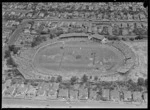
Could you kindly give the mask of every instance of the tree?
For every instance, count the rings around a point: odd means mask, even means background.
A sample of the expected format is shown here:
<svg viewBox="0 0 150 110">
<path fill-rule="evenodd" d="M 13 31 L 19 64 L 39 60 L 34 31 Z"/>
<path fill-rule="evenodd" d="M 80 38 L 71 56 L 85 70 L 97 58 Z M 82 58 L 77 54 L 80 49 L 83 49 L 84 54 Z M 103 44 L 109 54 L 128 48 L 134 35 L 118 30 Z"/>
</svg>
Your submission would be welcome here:
<svg viewBox="0 0 150 110">
<path fill-rule="evenodd" d="M 55 77 L 52 76 L 50 81 L 53 82 L 55 82 Z"/>
<path fill-rule="evenodd" d="M 24 77 L 18 69 L 13 69 L 12 72 L 13 72 L 13 76 L 16 77 L 22 78 L 25 79 Z"/>
<path fill-rule="evenodd" d="M 94 79 L 96 82 L 98 80 L 98 76 L 95 76 Z"/>
<path fill-rule="evenodd" d="M 39 44 L 35 42 L 31 42 L 31 47 L 34 47 L 38 45 Z"/>
<path fill-rule="evenodd" d="M 133 83 L 134 83 L 132 79 L 129 79 L 127 82 L 128 84 L 133 85 Z"/>
<path fill-rule="evenodd" d="M 39 84 L 37 82 L 33 81 L 31 83 L 32 86 L 37 87 Z"/>
<path fill-rule="evenodd" d="M 131 41 L 134 41 L 134 38 L 130 38 Z"/>
<path fill-rule="evenodd" d="M 122 40 L 124 41 L 128 40 L 126 38 L 122 37 Z"/>
<path fill-rule="evenodd" d="M 76 59 L 81 59 L 82 56 L 80 55 L 76 55 Z"/>
<path fill-rule="evenodd" d="M 5 53 L 4 58 L 8 58 L 11 57 L 10 51 L 9 50 L 5 50 Z"/>
<path fill-rule="evenodd" d="M 140 78 L 139 76 L 137 83 L 139 86 L 144 86 L 144 82 L 145 83 L 143 78 Z"/>
<path fill-rule="evenodd" d="M 143 91 L 143 88 L 142 87 L 137 85 L 135 91 L 141 91 L 139 92 Z"/>
<path fill-rule="evenodd" d="M 62 76 L 58 75 L 57 80 L 56 78 L 56 82 L 60 83 L 61 81 L 62 83 Z"/>
<path fill-rule="evenodd" d="M 20 47 L 16 47 L 15 45 L 10 45 L 9 48 L 9 50 L 13 52 L 15 54 L 17 54 L 20 49 Z"/>
<path fill-rule="evenodd" d="M 13 51 L 15 47 L 15 45 L 11 45 L 8 47 L 10 51 Z"/>
<path fill-rule="evenodd" d="M 145 85 L 147 88 L 147 79 L 145 79 Z"/>
<path fill-rule="evenodd" d="M 72 76 L 74 77 L 71 77 L 70 82 L 72 85 L 76 83 L 78 78 L 76 76 Z"/>
<path fill-rule="evenodd" d="M 44 41 L 46 41 L 46 38 L 44 37 L 38 36 L 34 38 L 32 43 L 31 44 L 32 47 L 34 47 L 38 45 Z"/>
<path fill-rule="evenodd" d="M 15 84 L 20 84 L 25 81 L 21 78 L 13 78 L 11 83 L 12 85 Z"/>
<path fill-rule="evenodd" d="M 88 76 L 86 76 L 85 73 L 81 79 L 82 82 L 84 83 L 88 81 Z"/>
<path fill-rule="evenodd" d="M 90 76 L 90 79 L 92 79 L 92 76 Z"/>
<path fill-rule="evenodd" d="M 135 91 L 137 88 L 137 84 L 130 79 L 131 80 L 128 80 L 127 84 L 128 90 L 133 91 Z"/>
<path fill-rule="evenodd" d="M 9 57 L 7 60 L 7 65 L 14 67 L 17 67 L 18 66 L 14 61 L 12 58 L 13 57 Z"/>
<path fill-rule="evenodd" d="M 69 91 L 72 86 L 71 83 L 67 82 L 69 83 L 64 83 L 65 89 L 69 89 Z"/>
<path fill-rule="evenodd" d="M 100 87 L 97 93 L 99 93 L 97 94 L 101 96 L 102 94 L 102 88 Z"/>
</svg>

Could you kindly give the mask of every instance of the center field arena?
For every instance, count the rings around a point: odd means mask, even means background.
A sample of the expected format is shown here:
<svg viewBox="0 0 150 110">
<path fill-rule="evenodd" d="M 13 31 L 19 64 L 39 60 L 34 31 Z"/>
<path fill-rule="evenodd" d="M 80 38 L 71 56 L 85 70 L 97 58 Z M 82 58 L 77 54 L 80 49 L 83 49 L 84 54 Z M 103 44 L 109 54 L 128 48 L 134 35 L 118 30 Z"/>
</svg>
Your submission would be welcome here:
<svg viewBox="0 0 150 110">
<path fill-rule="evenodd" d="M 102 73 L 106 74 L 110 73 L 114 73 L 116 69 L 124 64 L 124 56 L 122 52 L 112 46 L 105 44 L 96 43 L 92 42 L 88 42 L 72 41 L 65 41 L 61 42 L 59 41 L 54 44 L 52 43 L 39 48 L 34 56 L 33 61 L 33 65 L 36 71 L 37 71 L 43 74 L 50 75 L 51 73 L 54 74 L 53 71 L 61 72 L 65 72 L 67 76 L 72 72 L 77 73 L 86 73 L 92 72 L 92 76 L 94 72 L 99 74 Z"/>
</svg>

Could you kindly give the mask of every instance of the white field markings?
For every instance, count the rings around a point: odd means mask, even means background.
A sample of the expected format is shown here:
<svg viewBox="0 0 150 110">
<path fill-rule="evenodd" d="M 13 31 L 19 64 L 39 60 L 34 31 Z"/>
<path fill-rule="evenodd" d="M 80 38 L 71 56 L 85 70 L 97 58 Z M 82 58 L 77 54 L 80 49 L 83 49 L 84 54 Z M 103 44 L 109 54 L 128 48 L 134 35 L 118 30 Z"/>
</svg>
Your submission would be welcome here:
<svg viewBox="0 0 150 110">
<path fill-rule="evenodd" d="M 36 54 L 38 53 L 40 49 L 44 47 L 49 45 L 56 44 L 59 42 L 63 43 L 64 45 L 65 43 L 65 41 L 55 41 L 57 42 L 53 42 L 53 43 L 42 46 L 39 48 L 38 49 L 34 55 L 33 59 L 34 59 Z M 80 51 L 82 49 L 80 46 Z M 77 46 L 76 46 L 74 47 L 79 47 Z M 84 45 L 83 47 L 85 47 Z M 92 58 L 91 60 L 93 60 Z M 86 47 L 87 47 L 87 46 L 86 45 Z M 93 46 L 92 45 L 92 47 L 93 47 Z M 95 46 L 94 45 L 94 47 L 95 47 Z M 118 50 L 118 49 L 117 48 L 117 50 Z M 62 60 L 61 61 L 62 63 Z M 60 64 L 61 66 L 61 63 Z"/>
</svg>

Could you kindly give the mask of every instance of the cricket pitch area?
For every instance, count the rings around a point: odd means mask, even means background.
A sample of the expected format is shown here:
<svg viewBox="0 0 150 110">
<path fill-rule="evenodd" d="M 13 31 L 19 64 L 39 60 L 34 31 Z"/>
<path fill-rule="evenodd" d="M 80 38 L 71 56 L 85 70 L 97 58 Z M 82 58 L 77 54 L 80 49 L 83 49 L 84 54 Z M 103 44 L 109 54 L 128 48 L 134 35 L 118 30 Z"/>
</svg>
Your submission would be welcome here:
<svg viewBox="0 0 150 110">
<path fill-rule="evenodd" d="M 115 73 L 115 72 L 119 67 L 124 66 L 124 61 L 125 57 L 123 53 L 119 50 L 111 45 L 96 43 L 92 41 L 87 41 L 83 42 L 74 40 L 68 41 L 59 41 L 54 43 L 50 43 L 40 47 L 36 52 L 33 58 L 33 63 L 32 61 L 33 66 L 36 71 L 45 75 L 65 73 L 62 75 L 66 76 L 75 75 L 83 75 L 80 73 L 86 73 L 89 75 L 97 75 L 110 74 Z"/>
</svg>

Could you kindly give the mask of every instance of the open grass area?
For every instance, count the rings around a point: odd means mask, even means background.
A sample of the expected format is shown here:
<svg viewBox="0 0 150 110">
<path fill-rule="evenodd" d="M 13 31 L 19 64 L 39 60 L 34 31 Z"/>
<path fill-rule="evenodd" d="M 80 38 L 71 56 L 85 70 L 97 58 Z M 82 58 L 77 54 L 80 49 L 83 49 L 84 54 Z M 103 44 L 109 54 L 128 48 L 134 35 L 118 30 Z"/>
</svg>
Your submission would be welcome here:
<svg viewBox="0 0 150 110">
<path fill-rule="evenodd" d="M 58 43 L 54 45 L 50 44 L 43 47 L 39 49 L 34 57 L 33 63 L 35 67 L 39 70 L 41 69 L 40 73 L 41 72 L 45 69 L 47 73 L 49 69 L 50 70 L 64 71 L 62 70 L 69 71 L 76 71 L 83 72 L 91 70 L 94 71 L 106 72 L 110 72 L 115 71 L 115 69 L 119 66 L 123 65 L 124 56 L 123 55 L 120 51 L 113 47 L 106 44 L 88 43 L 88 45 L 85 41 L 85 43 L 77 41 L 72 43 L 72 41 L 67 41 L 69 42 L 59 43 Z"/>
</svg>

